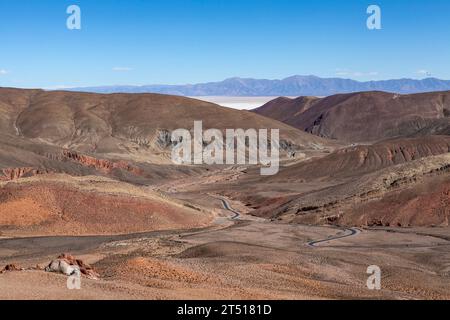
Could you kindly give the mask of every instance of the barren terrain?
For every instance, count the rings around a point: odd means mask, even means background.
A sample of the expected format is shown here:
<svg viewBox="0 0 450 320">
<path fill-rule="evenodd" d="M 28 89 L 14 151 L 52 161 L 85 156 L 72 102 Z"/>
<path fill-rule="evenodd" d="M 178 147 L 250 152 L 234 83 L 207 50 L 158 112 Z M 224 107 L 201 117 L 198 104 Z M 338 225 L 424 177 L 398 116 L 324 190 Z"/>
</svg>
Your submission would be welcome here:
<svg viewBox="0 0 450 320">
<path fill-rule="evenodd" d="M 428 131 L 448 120 L 447 93 L 401 97 L 382 96 L 382 102 L 371 108 L 372 94 L 341 96 L 337 107 L 316 98 L 279 99 L 265 108 L 265 116 L 230 109 L 202 101 L 174 96 L 118 94 L 107 95 L 30 90 L 0 89 L 0 272 L 0 299 L 450 299 L 450 139 L 444 131 Z M 280 172 L 274 176 L 262 177 L 258 166 L 238 165 L 233 166 L 173 165 L 170 161 L 170 129 L 191 128 L 194 120 L 203 120 L 206 128 L 281 128 L 282 158 Z M 400 128 L 395 134 L 379 135 L 370 142 L 354 130 L 366 120 L 349 120 L 347 113 L 353 114 L 360 103 L 372 111 L 392 119 Z M 83 276 L 81 290 L 68 290 L 67 275 L 44 271 L 45 267 L 62 253 L 68 253 L 92 267 L 99 279 Z M 426 113 L 427 127 L 401 115 L 403 109 L 395 112 L 401 122 L 386 113 L 384 99 L 395 100 L 394 107 L 431 108 Z M 305 123 L 322 109 L 327 110 L 327 121 L 319 123 L 309 133 L 284 123 L 278 116 L 285 115 Z M 369 290 L 366 285 L 367 266 L 378 265 L 382 272 L 381 290 Z M 348 126 L 333 120 L 335 115 L 347 117 Z M 343 140 L 328 140 L 327 130 L 331 130 Z M 386 129 L 372 126 L 366 134 L 373 135 Z M 299 101 L 306 104 L 300 111 L 296 109 Z M 273 110 L 281 102 L 281 110 Z"/>
<path fill-rule="evenodd" d="M 435 92 L 405 95 L 374 91 L 367 92 L 333 95 L 325 98 L 301 97 L 295 99 L 283 98 L 278 98 L 255 110 L 253 112 L 281 121 L 292 126 L 324 137 L 351 142 L 370 142 L 403 136 L 448 134 L 450 124 L 449 120 L 450 110 L 450 92 Z"/>
</svg>

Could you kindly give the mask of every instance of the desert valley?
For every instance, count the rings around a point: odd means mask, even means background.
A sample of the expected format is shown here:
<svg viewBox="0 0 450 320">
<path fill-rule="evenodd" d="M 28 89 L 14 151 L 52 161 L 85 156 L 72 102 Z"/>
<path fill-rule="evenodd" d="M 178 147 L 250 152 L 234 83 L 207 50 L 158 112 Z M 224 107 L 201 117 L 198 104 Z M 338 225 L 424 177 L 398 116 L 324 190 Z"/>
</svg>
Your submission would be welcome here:
<svg viewBox="0 0 450 320">
<path fill-rule="evenodd" d="M 196 99 L 160 94 L 105 94 L 1 88 L 0 93 L 0 271 L 0 299 L 346 299 L 450 299 L 450 91 L 402 95 L 375 91 L 333 95 L 326 97 L 277 98 L 252 111 L 239 111 Z M 241 165 L 174 165 L 171 160 L 171 131 L 180 128 L 191 128 L 196 120 L 202 120 L 205 128 L 280 129 L 280 172 L 272 176 L 261 176 L 259 166 Z M 83 273 L 81 290 L 67 290 L 67 275 L 45 269 L 55 259 L 80 266 Z M 366 284 L 367 266 L 378 265 L 382 271 L 381 290 L 369 290 Z"/>
</svg>

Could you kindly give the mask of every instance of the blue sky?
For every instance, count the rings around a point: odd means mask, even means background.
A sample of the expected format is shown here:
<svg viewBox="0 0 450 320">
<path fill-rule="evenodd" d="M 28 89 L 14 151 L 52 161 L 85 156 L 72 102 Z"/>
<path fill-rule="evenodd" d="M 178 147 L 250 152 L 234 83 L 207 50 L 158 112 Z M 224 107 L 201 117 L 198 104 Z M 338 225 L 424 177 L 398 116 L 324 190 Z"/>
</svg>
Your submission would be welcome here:
<svg viewBox="0 0 450 320">
<path fill-rule="evenodd" d="M 79 0 L 0 0 L 0 86 L 53 88 L 62 87 L 125 84 L 137 85 L 163 83 L 178 84 L 216 81 L 235 76 L 276 79 L 296 74 L 351 78 L 359 80 L 372 80 L 395 78 L 422 78 L 429 75 L 450 80 L 450 1 L 446 0 L 313 0 Z M 382 8 L 382 30 L 368 30 L 366 26 L 366 8 L 373 3 Z M 73 4 L 80 6 L 82 14 L 82 30 L 70 30 L 66 29 L 67 7 Z"/>
</svg>

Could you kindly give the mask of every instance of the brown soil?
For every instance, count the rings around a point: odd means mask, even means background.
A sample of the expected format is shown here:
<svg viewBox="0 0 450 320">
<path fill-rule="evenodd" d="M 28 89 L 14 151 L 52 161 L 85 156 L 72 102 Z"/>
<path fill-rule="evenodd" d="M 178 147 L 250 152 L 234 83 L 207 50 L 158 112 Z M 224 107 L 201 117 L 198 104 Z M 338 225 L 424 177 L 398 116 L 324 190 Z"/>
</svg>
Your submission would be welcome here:
<svg viewBox="0 0 450 320">
<path fill-rule="evenodd" d="M 8 183 L 0 188 L 0 224 L 5 233 L 18 232 L 22 234 L 63 235 L 108 234 L 132 233 L 156 230 L 199 227 L 208 225 L 212 217 L 206 213 L 168 202 L 154 194 L 149 193 L 148 196 L 132 194 L 134 187 L 119 183 L 113 184 L 106 181 L 95 181 L 95 178 L 88 183 L 97 184 L 97 190 L 85 190 L 76 184 L 83 182 L 67 176 L 60 176 L 60 180 L 47 180 L 43 176 L 30 181 L 23 181 L 19 183 Z"/>
</svg>

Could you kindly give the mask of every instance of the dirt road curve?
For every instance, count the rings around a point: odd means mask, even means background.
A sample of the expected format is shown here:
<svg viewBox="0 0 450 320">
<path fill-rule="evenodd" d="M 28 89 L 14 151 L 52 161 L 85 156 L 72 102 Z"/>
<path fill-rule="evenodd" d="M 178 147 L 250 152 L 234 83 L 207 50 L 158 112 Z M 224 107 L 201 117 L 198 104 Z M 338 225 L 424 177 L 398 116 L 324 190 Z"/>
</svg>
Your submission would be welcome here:
<svg viewBox="0 0 450 320">
<path fill-rule="evenodd" d="M 307 244 L 312 247 L 317 247 L 318 244 L 324 243 L 328 243 L 332 241 L 349 237 L 357 235 L 362 232 L 358 229 L 354 228 L 350 228 L 348 229 L 344 229 L 336 235 L 335 236 L 331 236 L 325 239 L 320 240 L 316 240 L 308 242 Z"/>
<path fill-rule="evenodd" d="M 240 213 L 233 209 L 229 203 L 225 199 L 221 198 L 220 199 L 222 203 L 224 208 L 229 211 L 233 213 L 234 215 L 235 216 L 231 217 L 231 220 L 238 220 L 240 217 Z"/>
<path fill-rule="evenodd" d="M 318 240 L 314 240 L 307 243 L 308 246 L 313 247 L 318 247 L 319 244 L 327 244 L 332 241 L 358 235 L 362 232 L 358 229 L 354 228 L 349 228 L 347 229 L 339 229 L 341 230 L 337 235 L 328 237 L 329 238 Z M 234 214 L 235 215 L 229 219 L 234 220 L 239 220 L 240 218 L 240 213 L 232 208 L 231 206 L 226 199 L 221 198 L 217 198 L 222 202 L 223 207 Z"/>
</svg>

